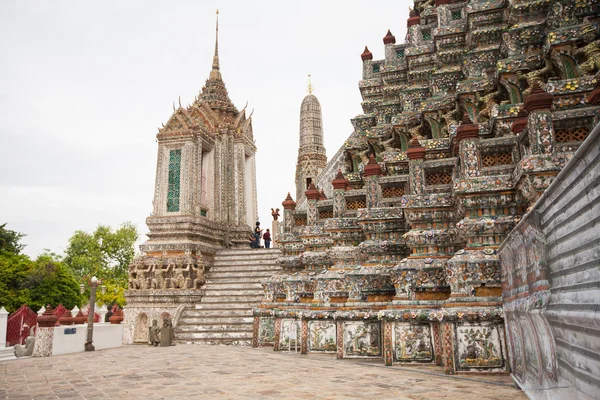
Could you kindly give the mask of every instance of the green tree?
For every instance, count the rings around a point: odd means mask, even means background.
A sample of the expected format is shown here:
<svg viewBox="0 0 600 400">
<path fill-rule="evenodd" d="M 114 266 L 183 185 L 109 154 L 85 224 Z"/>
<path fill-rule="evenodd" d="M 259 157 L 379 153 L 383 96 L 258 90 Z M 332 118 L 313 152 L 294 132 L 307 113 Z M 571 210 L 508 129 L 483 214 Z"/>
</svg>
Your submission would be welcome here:
<svg viewBox="0 0 600 400">
<path fill-rule="evenodd" d="M 124 291 L 127 287 L 128 277 L 128 268 L 135 256 L 134 245 L 139 236 L 136 227 L 130 223 L 125 223 L 114 231 L 108 226 L 100 225 L 92 234 L 82 231 L 78 231 L 70 238 L 68 246 L 65 252 L 64 262 L 79 279 L 86 282 L 94 276 L 98 277 L 107 288 L 107 293 L 102 295 L 99 291 L 97 295 L 99 302 L 110 304 L 116 303 L 122 306 L 125 304 Z M 86 284 L 86 296 L 90 292 Z"/>
<path fill-rule="evenodd" d="M 54 306 L 61 304 L 68 308 L 72 308 L 76 305 L 82 305 L 82 298 L 79 292 L 79 283 L 69 269 L 51 254 L 46 253 L 41 255 L 34 262 L 24 255 L 15 255 L 4 252 L 0 254 L 0 304 L 4 304 L 9 312 L 14 311 L 23 304 L 27 304 L 32 309 L 36 311 L 48 303 Z"/>
<path fill-rule="evenodd" d="M 6 229 L 7 223 L 3 223 L 5 224 L 0 225 L 0 252 L 7 252 L 13 254 L 19 254 L 26 245 L 19 243 L 20 241 L 25 235 L 21 233 L 14 231 Z"/>
<path fill-rule="evenodd" d="M 30 301 L 27 304 L 33 309 L 38 309 L 49 303 L 54 306 L 61 304 L 69 309 L 82 305 L 83 298 L 79 290 L 79 282 L 75 276 L 68 267 L 48 253 L 44 253 L 38 257 L 36 261 L 32 263 L 31 271 L 28 275 L 23 283 L 24 287 L 29 290 Z"/>
<path fill-rule="evenodd" d="M 31 270 L 32 261 L 27 256 L 14 254 L 4 251 L 0 251 L 0 305 L 3 305 L 9 312 L 13 312 L 23 304 L 29 304 L 31 300 L 30 296 L 30 292 L 23 284 Z"/>
</svg>

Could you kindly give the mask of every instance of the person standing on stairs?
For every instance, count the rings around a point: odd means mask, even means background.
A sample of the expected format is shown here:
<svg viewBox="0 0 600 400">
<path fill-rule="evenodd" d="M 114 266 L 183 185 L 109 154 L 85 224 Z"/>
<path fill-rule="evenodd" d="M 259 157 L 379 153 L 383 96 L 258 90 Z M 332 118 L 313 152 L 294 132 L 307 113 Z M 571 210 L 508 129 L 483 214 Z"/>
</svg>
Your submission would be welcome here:
<svg viewBox="0 0 600 400">
<path fill-rule="evenodd" d="M 254 230 L 255 244 L 255 248 L 260 248 L 260 239 L 262 234 L 262 230 L 260 227 L 260 223 L 258 220 L 256 223 L 256 226 Z"/>
<path fill-rule="evenodd" d="M 270 230 L 267 228 L 265 233 L 263 235 L 263 239 L 265 244 L 265 248 L 267 249 L 270 248 L 271 239 Z"/>
</svg>

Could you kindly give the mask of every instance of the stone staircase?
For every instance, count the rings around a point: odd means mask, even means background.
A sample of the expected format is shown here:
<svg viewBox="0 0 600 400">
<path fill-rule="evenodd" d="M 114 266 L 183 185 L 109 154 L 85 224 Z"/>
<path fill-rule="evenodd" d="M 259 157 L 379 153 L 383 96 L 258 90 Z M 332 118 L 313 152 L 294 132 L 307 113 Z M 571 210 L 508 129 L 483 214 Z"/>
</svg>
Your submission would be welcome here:
<svg viewBox="0 0 600 400">
<path fill-rule="evenodd" d="M 175 342 L 182 343 L 196 343 L 242 345 L 250 345 L 252 340 L 253 319 L 252 309 L 260 303 L 264 296 L 260 282 L 271 276 L 281 269 L 276 259 L 282 255 L 279 249 L 245 249 L 243 250 L 222 250 L 216 254 L 213 265 L 207 273 L 206 282 L 202 289 L 206 292 L 201 302 L 192 307 L 184 309 L 175 332 Z"/>
<path fill-rule="evenodd" d="M 17 359 L 14 355 L 14 347 L 10 346 L 12 347 L 8 347 L 0 348 L 0 362 L 5 361 Z"/>
</svg>

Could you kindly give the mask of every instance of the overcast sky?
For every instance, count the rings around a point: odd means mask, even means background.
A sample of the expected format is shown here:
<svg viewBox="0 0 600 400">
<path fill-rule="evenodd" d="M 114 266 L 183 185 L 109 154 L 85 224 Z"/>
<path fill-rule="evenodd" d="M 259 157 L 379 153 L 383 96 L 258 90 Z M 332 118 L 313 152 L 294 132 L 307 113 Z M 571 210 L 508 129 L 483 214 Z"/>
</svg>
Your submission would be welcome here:
<svg viewBox="0 0 600 400">
<path fill-rule="evenodd" d="M 61 254 L 75 230 L 91 231 L 100 223 L 115 227 L 128 220 L 136 224 L 145 241 L 145 220 L 151 210 L 156 164 L 156 129 L 168 120 L 180 95 L 183 106 L 191 103 L 209 75 L 214 48 L 215 10 L 219 8 L 220 52 L 221 71 L 232 101 L 240 110 L 248 100 L 248 110 L 254 109 L 253 126 L 257 148 L 257 176 L 259 215 L 264 227 L 270 226 L 270 207 L 280 207 L 288 191 L 295 193 L 294 178 L 298 145 L 300 104 L 306 93 L 309 72 L 323 112 L 324 142 L 330 158 L 352 131 L 350 119 L 361 113 L 358 83 L 362 76 L 360 55 L 367 44 L 377 60 L 384 57 L 383 38 L 390 27 L 399 44 L 405 37 L 409 1 L 371 1 L 56 1 L 1 0 L 0 9 L 0 224 L 7 222 L 9 229 L 27 233 L 25 254 L 36 256 L 45 248 Z"/>
</svg>

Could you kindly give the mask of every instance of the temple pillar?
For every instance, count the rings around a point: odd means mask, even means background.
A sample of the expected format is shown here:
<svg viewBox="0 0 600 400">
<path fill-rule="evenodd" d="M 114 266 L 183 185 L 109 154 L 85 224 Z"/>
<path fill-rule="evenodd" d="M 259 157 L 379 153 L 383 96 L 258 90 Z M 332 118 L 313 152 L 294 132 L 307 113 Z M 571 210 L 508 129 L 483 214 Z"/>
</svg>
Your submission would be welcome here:
<svg viewBox="0 0 600 400">
<path fill-rule="evenodd" d="M 372 153 L 368 162 L 364 169 L 363 174 L 363 178 L 365 182 L 366 204 L 368 209 L 374 208 L 378 207 L 382 197 L 382 193 L 381 188 L 379 184 L 379 177 L 382 173 L 382 168 L 376 161 Z"/>
<path fill-rule="evenodd" d="M 555 134 L 551 116 L 552 110 L 553 96 L 545 92 L 536 81 L 533 85 L 530 95 L 525 99 L 523 108 L 527 115 L 527 122 L 524 128 L 525 133 L 520 136 L 521 145 L 525 153 L 521 159 L 517 169 L 516 186 L 523 197 L 528 200 L 529 204 L 533 205 L 554 179 L 566 161 L 572 157 L 573 153 L 555 153 Z M 521 129 L 522 123 L 514 122 Z"/>
<path fill-rule="evenodd" d="M 308 207 L 307 212 L 307 226 L 314 226 L 318 219 L 318 215 L 317 202 L 319 201 L 320 193 L 316 188 L 312 181 L 309 187 L 305 192 L 305 195 L 307 199 L 307 203 Z"/>
<path fill-rule="evenodd" d="M 58 317 L 53 314 L 54 310 L 51 305 L 47 305 L 43 314 L 37 317 L 38 326 L 36 330 L 35 341 L 32 357 L 47 357 L 52 356 L 53 348 L 53 338 L 54 328 L 57 321 Z"/>
<path fill-rule="evenodd" d="M 362 54 L 361 53 L 361 58 L 363 62 L 363 71 L 362 76 L 363 80 L 366 80 L 371 79 L 373 72 L 372 64 L 373 54 L 369 51 L 367 46 L 365 46 L 365 48 Z"/>
<path fill-rule="evenodd" d="M 334 189 L 333 200 L 333 218 L 342 218 L 346 211 L 346 206 L 345 193 L 347 188 L 349 184 L 347 178 L 346 180 L 342 173 L 339 169 L 334 180 L 332 180 L 332 185 Z"/>
<path fill-rule="evenodd" d="M 284 271 L 292 271 L 301 270 L 303 265 L 300 255 L 304 250 L 304 246 L 301 239 L 299 237 L 294 231 L 294 226 L 295 226 L 293 213 L 297 204 L 291 197 L 289 191 L 286 198 L 282 203 L 284 210 L 283 233 L 277 237 L 278 245 L 282 251 L 282 257 L 279 258 L 279 263 Z"/>
<path fill-rule="evenodd" d="M 292 233 L 294 226 L 294 219 L 292 214 L 296 207 L 296 203 L 291 197 L 289 191 L 288 194 L 282 205 L 284 208 L 284 216 L 283 214 L 284 222 L 284 233 Z"/>
</svg>

